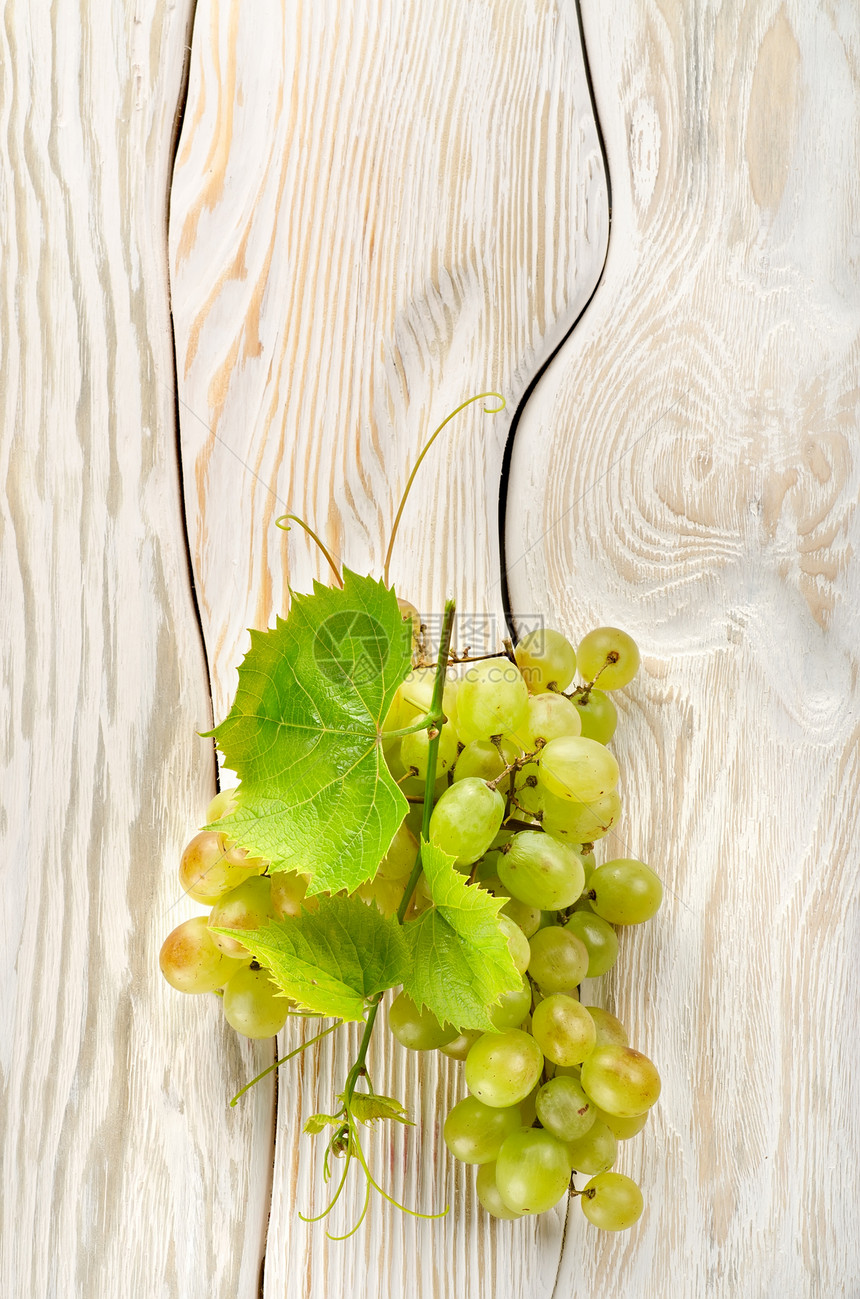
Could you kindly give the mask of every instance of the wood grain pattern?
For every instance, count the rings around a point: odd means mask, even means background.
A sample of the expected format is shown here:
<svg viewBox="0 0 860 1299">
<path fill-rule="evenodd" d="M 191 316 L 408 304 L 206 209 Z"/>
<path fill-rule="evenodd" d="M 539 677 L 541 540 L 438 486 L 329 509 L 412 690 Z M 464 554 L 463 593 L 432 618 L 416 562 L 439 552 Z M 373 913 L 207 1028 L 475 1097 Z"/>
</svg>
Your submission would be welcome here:
<svg viewBox="0 0 860 1299">
<path fill-rule="evenodd" d="M 670 6 L 645 1 L 585 5 L 586 38 L 613 183 L 613 225 L 604 280 L 580 325 L 541 382 L 518 429 L 506 532 L 513 609 L 545 608 L 548 619 L 577 636 L 595 622 L 624 626 L 643 644 L 646 670 L 627 694 L 618 748 L 629 807 L 612 851 L 640 853 L 662 872 L 671 891 L 661 918 L 644 932 L 626 935 L 618 971 L 605 993 L 664 1072 L 665 1089 L 654 1121 L 620 1164 L 647 1187 L 649 1208 L 634 1238 L 595 1240 L 577 1213 L 570 1217 L 558 1287 L 610 1299 L 675 1294 L 813 1297 L 860 1294 L 860 1242 L 855 1228 L 860 1127 L 856 1082 L 857 979 L 858 695 L 860 303 L 856 236 L 860 181 L 860 21 L 854 4 L 713 4 Z"/>
<path fill-rule="evenodd" d="M 242 3 L 237 0 L 200 0 L 195 23 L 189 94 L 172 195 L 170 247 L 179 375 L 186 507 L 217 717 L 229 707 L 248 626 L 264 626 L 288 605 L 288 583 L 301 590 L 326 572 L 300 532 L 286 540 L 272 522 L 289 508 L 319 527 L 329 546 L 357 571 L 380 571 L 388 532 L 409 468 L 433 427 L 468 395 L 497 387 L 510 402 L 504 418 L 465 414 L 428 461 L 406 514 L 391 576 L 429 614 L 455 586 L 461 610 L 493 619 L 492 636 L 501 632 L 496 510 L 502 453 L 510 414 L 536 368 L 564 335 L 596 282 L 606 248 L 607 196 L 573 7 L 553 0 L 442 3 L 434 6 Z M 298 1070 L 292 1063 L 281 1072 L 273 1202 L 266 1259 L 266 1296 L 398 1295 L 415 1286 L 422 1295 L 550 1293 L 558 1261 L 563 1221 L 557 1217 L 524 1226 L 517 1239 L 477 1216 L 473 1196 L 440 1147 L 441 1100 L 463 1090 L 455 1069 L 390 1051 L 383 1026 L 372 1052 L 373 1081 L 403 1097 L 422 1119 L 419 1132 L 373 1135 L 368 1150 L 385 1188 L 425 1212 L 453 1201 L 451 1215 L 439 1225 L 407 1217 L 376 1199 L 363 1232 L 342 1246 L 327 1242 L 324 1225 L 303 1225 L 296 1210 L 319 1212 L 325 1202 L 319 1161 L 299 1127 L 310 1112 L 329 1108 L 356 1043 L 327 1043 Z M 329 1225 L 344 1232 L 356 1219 L 361 1201 L 355 1184 Z"/>
<path fill-rule="evenodd" d="M 190 910 L 178 894 L 174 863 L 189 826 L 199 822 L 213 788 L 212 748 L 194 736 L 211 718 L 206 671 L 189 590 L 176 461 L 172 348 L 167 304 L 166 215 L 171 148 L 191 6 L 142 3 L 31 5 L 0 4 L 0 305 L 3 345 L 0 540 L 0 592 L 4 609 L 2 787 L 4 938 L 0 982 L 0 1292 L 5 1299 L 242 1296 L 256 1293 L 268 1196 L 272 1094 L 263 1089 L 244 1113 L 226 1114 L 225 1102 L 258 1056 L 222 1032 L 214 999 L 181 999 L 162 982 L 156 964 L 163 935 Z"/>
</svg>

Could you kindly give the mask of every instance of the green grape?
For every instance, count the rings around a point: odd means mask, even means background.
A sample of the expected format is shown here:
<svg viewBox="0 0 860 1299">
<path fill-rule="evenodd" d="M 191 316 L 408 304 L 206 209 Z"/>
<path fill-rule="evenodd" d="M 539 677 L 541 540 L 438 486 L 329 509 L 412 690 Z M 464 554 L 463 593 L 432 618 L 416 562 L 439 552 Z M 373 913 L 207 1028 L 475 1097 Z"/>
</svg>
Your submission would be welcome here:
<svg viewBox="0 0 860 1299">
<path fill-rule="evenodd" d="M 659 1075 L 656 1068 L 647 1056 L 629 1047 L 610 1044 L 595 1047 L 582 1066 L 581 1078 L 583 1087 L 592 1100 L 604 1111 L 623 1117 L 635 1117 L 648 1111 L 659 1098 L 661 1087 Z"/>
<path fill-rule="evenodd" d="M 390 917 L 395 915 L 402 899 L 407 881 L 407 876 L 399 880 L 385 879 L 378 874 L 373 880 L 365 882 L 356 889 L 356 895 L 369 904 L 375 904 L 377 908 L 383 915 Z"/>
<path fill-rule="evenodd" d="M 606 973 L 615 963 L 618 953 L 618 938 L 612 926 L 600 916 L 581 911 L 573 913 L 565 926 L 565 930 L 576 935 L 586 947 L 588 955 L 588 967 L 585 977 L 594 978 Z"/>
<path fill-rule="evenodd" d="M 423 800 L 425 789 L 425 780 L 417 776 L 408 776 L 398 781 L 399 788 L 405 795 Z M 435 803 L 448 788 L 448 775 L 444 772 L 435 782 L 433 790 L 433 802 Z"/>
<path fill-rule="evenodd" d="M 580 717 L 582 735 L 606 745 L 612 738 L 617 726 L 617 709 L 610 696 L 598 689 L 593 688 L 582 694 L 575 692 L 571 701 Z"/>
<path fill-rule="evenodd" d="M 435 667 L 415 668 L 401 685 L 398 690 L 410 715 L 398 725 L 407 726 L 428 713 L 431 707 L 436 673 Z M 448 722 L 457 731 L 459 682 L 451 675 L 449 670 L 443 689 L 442 708 Z M 386 729 L 400 729 L 393 726 Z"/>
<path fill-rule="evenodd" d="M 465 1063 L 465 1079 L 469 1091 L 486 1105 L 501 1108 L 518 1104 L 526 1098 L 539 1078 L 543 1063 L 543 1054 L 532 1036 L 518 1029 L 511 1029 L 500 1033 L 488 1033 L 481 1036 L 470 1051 Z"/>
<path fill-rule="evenodd" d="M 557 910 L 569 906 L 581 895 L 584 885 L 584 873 L 579 855 L 568 846 L 539 831 L 521 831 L 512 837 L 498 864 L 499 877 L 515 898 L 542 910 Z"/>
<path fill-rule="evenodd" d="M 521 930 L 526 938 L 530 938 L 540 928 L 541 916 L 541 910 L 517 899 L 511 899 L 501 908 L 500 915 L 508 916 Z"/>
<path fill-rule="evenodd" d="M 528 981 L 524 978 L 520 988 L 503 993 L 496 1003 L 489 1008 L 490 1019 L 496 1028 L 501 1031 L 506 1029 L 519 1027 L 531 1010 L 531 988 Z"/>
<path fill-rule="evenodd" d="M 590 1128 L 582 1137 L 567 1143 L 567 1148 L 571 1168 L 584 1174 L 599 1174 L 612 1167 L 617 1157 L 617 1139 L 610 1129 L 602 1122 L 595 1118 Z"/>
<path fill-rule="evenodd" d="M 650 1111 L 634 1117 L 623 1117 L 609 1114 L 598 1107 L 594 1106 L 595 1117 L 605 1124 L 618 1140 L 627 1140 L 638 1134 L 646 1125 Z"/>
<path fill-rule="evenodd" d="M 224 988 L 223 1007 L 226 1020 L 234 1030 L 247 1037 L 257 1039 L 275 1036 L 284 1026 L 290 1009 L 293 1004 L 290 999 L 279 993 L 265 969 L 246 966 L 233 975 Z"/>
<path fill-rule="evenodd" d="M 508 917 L 501 914 L 498 917 L 499 926 L 507 939 L 509 952 L 516 968 L 522 976 L 528 968 L 531 952 L 529 941 L 519 927 Z"/>
<path fill-rule="evenodd" d="M 639 1218 L 643 1210 L 643 1197 L 637 1184 L 623 1174 L 611 1172 L 604 1172 L 588 1181 L 579 1198 L 583 1213 L 592 1224 L 604 1230 L 617 1231 L 629 1229 Z"/>
<path fill-rule="evenodd" d="M 543 810 L 542 799 L 543 793 L 538 784 L 537 775 L 537 765 L 529 762 L 518 774 L 515 781 L 515 799 L 518 806 L 517 811 L 531 818 L 538 818 L 542 816 Z"/>
<path fill-rule="evenodd" d="M 560 1140 L 566 1142 L 572 1141 L 584 1136 L 596 1119 L 595 1107 L 583 1090 L 577 1078 L 563 1075 L 553 1077 L 539 1090 L 536 1100 L 536 1113 L 543 1127 Z"/>
<path fill-rule="evenodd" d="M 205 820 L 207 824 L 213 823 L 234 810 L 238 804 L 236 787 L 219 791 L 211 801 L 207 809 Z"/>
<path fill-rule="evenodd" d="M 597 1006 L 586 1006 L 594 1021 L 597 1035 L 596 1045 L 611 1044 L 625 1046 L 629 1045 L 629 1040 L 627 1032 L 620 1020 L 610 1012 Z"/>
<path fill-rule="evenodd" d="M 547 1211 L 556 1205 L 567 1192 L 570 1182 L 570 1168 L 566 1146 L 548 1132 L 538 1129 L 526 1129 L 511 1133 L 503 1143 L 496 1162 L 495 1181 L 503 1202 L 516 1212 L 536 1214 Z"/>
<path fill-rule="evenodd" d="M 540 628 L 524 636 L 518 643 L 515 650 L 515 658 L 530 691 L 535 694 L 551 690 L 564 691 L 573 680 L 576 668 L 576 653 L 572 644 L 558 631 Z"/>
<path fill-rule="evenodd" d="M 464 1062 L 470 1049 L 482 1034 L 480 1030 L 465 1030 L 451 1041 L 438 1048 L 445 1056 Z"/>
<path fill-rule="evenodd" d="M 558 1065 L 565 1066 L 579 1064 L 586 1059 L 593 1050 L 596 1039 L 594 1021 L 578 1000 L 565 994 L 553 994 L 543 999 L 535 1008 L 532 1017 L 532 1033 L 536 1042 L 547 1059 Z"/>
<path fill-rule="evenodd" d="M 519 1107 L 522 1118 L 522 1126 L 526 1128 L 533 1126 L 537 1117 L 536 1104 L 536 1099 L 540 1089 L 541 1083 L 539 1078 L 532 1090 L 524 1100 L 519 1103 Z M 524 1028 L 524 1031 L 529 1031 Z"/>
<path fill-rule="evenodd" d="M 487 850 L 500 828 L 505 808 L 505 800 L 497 790 L 492 790 L 479 778 L 468 778 L 445 788 L 433 810 L 430 823 L 430 840 L 445 852 L 455 857 L 457 865 L 470 865 L 479 859 Z"/>
<path fill-rule="evenodd" d="M 627 633 L 611 627 L 602 627 L 589 632 L 580 643 L 577 652 L 578 671 L 584 680 L 590 682 L 599 679 L 601 690 L 614 690 L 627 685 L 635 676 L 640 664 L 640 655 L 637 645 Z"/>
<path fill-rule="evenodd" d="M 661 904 L 663 891 L 660 879 L 647 865 L 634 859 L 615 859 L 603 864 L 594 871 L 589 882 L 589 893 L 594 911 L 612 924 L 634 924 L 646 921 L 655 915 Z"/>
<path fill-rule="evenodd" d="M 561 840 L 577 846 L 587 842 L 595 842 L 605 837 L 618 820 L 623 805 L 618 789 L 613 789 L 587 804 L 559 798 L 544 790 L 542 796 L 542 828 Z"/>
<path fill-rule="evenodd" d="M 461 1162 L 469 1164 L 482 1164 L 494 1162 L 505 1139 L 521 1127 L 521 1117 L 518 1105 L 500 1108 L 487 1106 L 473 1096 L 467 1096 L 453 1107 L 446 1119 L 443 1131 L 444 1139 L 451 1154 Z"/>
<path fill-rule="evenodd" d="M 537 983 L 544 994 L 561 993 L 578 986 L 586 975 L 589 959 L 587 947 L 574 932 L 556 925 L 541 929 L 529 940 L 530 956 L 528 968 L 530 976 Z"/>
<path fill-rule="evenodd" d="M 479 1165 L 476 1178 L 476 1191 L 479 1201 L 485 1210 L 493 1217 L 503 1220 L 516 1220 L 524 1215 L 507 1208 L 499 1193 L 495 1179 L 496 1162 Z"/>
<path fill-rule="evenodd" d="M 391 843 L 376 872 L 378 878 L 401 881 L 408 878 L 415 864 L 418 851 L 418 840 L 404 821 L 395 833 Z"/>
<path fill-rule="evenodd" d="M 488 740 L 473 741 L 465 746 L 457 759 L 454 769 L 454 782 L 471 777 L 477 777 L 485 781 L 495 780 L 519 755 L 519 748 L 508 739 L 502 740 L 499 747 Z"/>
<path fill-rule="evenodd" d="M 551 741 L 541 750 L 538 760 L 538 783 L 550 793 L 576 803 L 591 804 L 617 786 L 619 775 L 618 764 L 611 752 L 596 741 L 577 736 L 565 736 Z"/>
<path fill-rule="evenodd" d="M 256 876 L 247 880 L 220 898 L 210 913 L 209 922 L 210 930 L 217 928 L 232 928 L 252 930 L 258 928 L 274 916 L 271 898 L 271 880 L 267 877 Z M 239 957 L 247 955 L 247 949 L 236 939 L 230 936 L 213 932 L 212 937 L 216 946 L 228 956 Z"/>
<path fill-rule="evenodd" d="M 215 945 L 206 916 L 196 916 L 180 924 L 165 939 L 160 951 L 159 962 L 163 976 L 172 987 L 182 992 L 195 994 L 211 992 L 220 987 L 240 968 L 236 960 L 227 956 Z M 244 954 L 246 963 L 250 959 Z"/>
<path fill-rule="evenodd" d="M 392 1002 L 388 1011 L 388 1022 L 390 1030 L 401 1045 L 410 1049 L 423 1051 L 439 1048 L 455 1039 L 458 1033 L 449 1025 L 442 1025 L 428 1009 L 424 1008 L 420 1010 L 406 993 L 401 991 Z"/>
<path fill-rule="evenodd" d="M 539 747 L 538 742 L 546 743 L 553 739 L 565 736 L 580 736 L 581 724 L 576 708 L 564 695 L 548 693 L 530 695 L 528 702 L 528 712 L 526 721 L 516 734 L 517 742 L 525 753 L 532 753 Z"/>
<path fill-rule="evenodd" d="M 180 861 L 179 876 L 182 888 L 191 898 L 200 903 L 212 905 L 223 895 L 247 879 L 265 869 L 265 863 L 260 859 L 246 859 L 248 864 L 231 849 L 225 834 L 209 831 L 202 831 L 193 837 L 184 850 Z"/>
<path fill-rule="evenodd" d="M 515 736 L 527 718 L 528 688 L 518 668 L 503 656 L 471 664 L 460 683 L 458 697 L 458 729 L 461 739 L 467 743 L 474 740 L 489 740 L 493 735 Z"/>
<path fill-rule="evenodd" d="M 277 871 L 271 876 L 270 891 L 272 911 L 277 919 L 295 918 L 302 914 L 316 911 L 319 906 L 319 896 L 305 897 L 311 879 L 301 872 Z"/>
<path fill-rule="evenodd" d="M 587 885 L 591 875 L 596 867 L 596 861 L 594 852 L 590 852 L 586 854 L 581 854 L 581 858 L 585 875 L 585 884 Z"/>
<path fill-rule="evenodd" d="M 414 768 L 419 778 L 425 780 L 428 766 L 430 741 L 428 731 L 424 729 L 405 736 L 401 739 L 400 760 L 405 770 Z M 437 752 L 437 775 L 448 771 L 456 762 L 458 751 L 458 739 L 455 731 L 449 723 L 441 727 Z"/>
</svg>

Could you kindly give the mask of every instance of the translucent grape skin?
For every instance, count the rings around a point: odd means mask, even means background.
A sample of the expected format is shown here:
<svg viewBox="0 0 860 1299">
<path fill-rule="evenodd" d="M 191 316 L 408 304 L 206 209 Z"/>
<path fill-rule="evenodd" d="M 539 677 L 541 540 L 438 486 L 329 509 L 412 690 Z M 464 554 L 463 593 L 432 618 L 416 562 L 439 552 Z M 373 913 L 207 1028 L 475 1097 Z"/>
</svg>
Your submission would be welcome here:
<svg viewBox="0 0 860 1299">
<path fill-rule="evenodd" d="M 657 1069 L 647 1056 L 629 1047 L 608 1044 L 594 1047 L 583 1063 L 581 1073 L 582 1086 L 591 1099 L 607 1113 L 629 1118 L 636 1117 L 648 1111 L 659 1098 L 661 1086 Z"/>
<path fill-rule="evenodd" d="M 626 633 L 613 627 L 601 627 L 590 632 L 582 639 L 577 650 L 577 661 L 580 674 L 585 681 L 590 682 L 599 679 L 601 690 L 608 691 L 618 689 L 627 685 L 635 676 L 640 664 L 640 655 L 636 642 Z"/>
<path fill-rule="evenodd" d="M 183 851 L 180 862 L 179 875 L 182 888 L 193 900 L 211 906 L 222 896 L 253 875 L 258 874 L 265 869 L 265 863 L 260 859 L 250 859 L 231 848 L 225 835 L 212 831 L 202 831 L 191 839 Z"/>
<path fill-rule="evenodd" d="M 500 927 L 507 940 L 509 953 L 519 974 L 523 975 L 528 968 L 531 955 L 531 950 L 529 941 L 516 923 L 503 914 L 499 914 L 498 921 Z"/>
<path fill-rule="evenodd" d="M 592 874 L 589 881 L 589 894 L 594 911 L 612 924 L 624 925 L 642 923 L 653 917 L 661 905 L 663 892 L 661 880 L 646 864 L 633 859 L 614 859 L 598 867 Z"/>
<path fill-rule="evenodd" d="M 248 965 L 237 972 L 224 987 L 223 1006 L 225 1018 L 234 1030 L 249 1038 L 260 1039 L 274 1036 L 283 1028 L 293 1002 L 279 994 L 265 969 Z"/>
<path fill-rule="evenodd" d="M 557 797 L 588 805 L 616 788 L 619 778 L 619 769 L 615 757 L 607 748 L 596 741 L 578 736 L 562 736 L 549 742 L 540 752 L 538 758 L 538 784 Z"/>
<path fill-rule="evenodd" d="M 516 732 L 516 741 L 525 753 L 533 753 L 540 745 L 563 736 L 578 736 L 581 732 L 581 722 L 577 709 L 563 694 L 542 693 L 529 696 L 527 720 Z"/>
<path fill-rule="evenodd" d="M 579 714 L 582 736 L 593 739 L 604 745 L 609 743 L 617 729 L 617 709 L 610 696 L 599 689 L 593 688 L 585 693 L 574 692 L 571 701 Z"/>
<path fill-rule="evenodd" d="M 303 913 L 317 911 L 319 904 L 319 897 L 305 898 L 310 880 L 308 876 L 299 872 L 277 871 L 271 876 L 270 895 L 273 913 L 277 919 L 295 918 Z"/>
<path fill-rule="evenodd" d="M 562 993 L 578 986 L 586 975 L 589 962 L 588 951 L 581 939 L 569 929 L 558 926 L 550 926 L 540 929 L 529 941 L 530 950 L 529 973 L 544 994 Z"/>
<path fill-rule="evenodd" d="M 595 1117 L 605 1124 L 618 1140 L 627 1140 L 638 1134 L 646 1126 L 650 1110 L 641 1115 L 627 1118 L 615 1115 L 611 1115 L 596 1106 L 592 1105 Z"/>
<path fill-rule="evenodd" d="M 503 1202 L 515 1212 L 534 1214 L 544 1212 L 555 1206 L 568 1190 L 570 1182 L 570 1166 L 566 1146 L 547 1131 L 531 1128 L 517 1131 L 508 1136 L 502 1145 L 496 1162 L 495 1175 L 496 1185 Z"/>
<path fill-rule="evenodd" d="M 604 1172 L 590 1179 L 579 1197 L 583 1213 L 593 1225 L 603 1230 L 616 1231 L 629 1229 L 640 1218 L 644 1206 L 641 1191 L 637 1184 L 623 1174 L 612 1172 Z"/>
<path fill-rule="evenodd" d="M 578 1172 L 589 1174 L 598 1174 L 612 1167 L 617 1157 L 617 1139 L 612 1131 L 601 1121 L 595 1117 L 593 1122 L 585 1134 L 576 1140 L 566 1143 L 571 1168 Z"/>
<path fill-rule="evenodd" d="M 396 1039 L 406 1048 L 421 1051 L 439 1048 L 454 1040 L 457 1035 L 455 1030 L 448 1025 L 441 1025 L 434 1015 L 425 1008 L 420 1010 L 406 993 L 401 991 L 389 1006 L 388 1017 L 389 1028 Z"/>
<path fill-rule="evenodd" d="M 450 1058 L 464 1062 L 470 1049 L 482 1034 L 479 1030 L 464 1030 L 451 1041 L 439 1047 L 439 1051 Z"/>
<path fill-rule="evenodd" d="M 513 991 L 505 992 L 489 1010 L 490 1017 L 495 1027 L 501 1031 L 511 1028 L 518 1028 L 531 1010 L 531 988 L 525 977 L 521 987 Z"/>
<path fill-rule="evenodd" d="M 576 653 L 572 644 L 560 633 L 554 630 L 539 628 L 523 637 L 515 647 L 515 658 L 530 691 L 536 695 L 549 690 L 564 691 L 573 680 L 576 669 Z"/>
<path fill-rule="evenodd" d="M 596 1045 L 611 1044 L 625 1046 L 629 1045 L 629 1037 L 623 1024 L 616 1016 L 603 1008 L 589 1005 L 585 1007 L 594 1020 L 596 1031 Z"/>
<path fill-rule="evenodd" d="M 208 916 L 196 916 L 180 924 L 165 939 L 160 950 L 159 963 L 163 976 L 171 986 L 179 991 L 192 994 L 211 992 L 223 986 L 239 969 L 238 961 L 224 954 L 216 945 L 208 926 Z M 246 954 L 246 964 L 251 960 Z"/>
<path fill-rule="evenodd" d="M 544 789 L 541 794 L 542 825 L 545 830 L 562 841 L 574 845 L 598 841 L 606 836 L 619 819 L 622 808 L 621 796 L 616 787 L 587 804 L 559 798 Z"/>
<path fill-rule="evenodd" d="M 479 1201 L 487 1213 L 500 1220 L 516 1220 L 524 1215 L 509 1209 L 502 1199 L 495 1181 L 496 1164 L 493 1162 L 480 1165 L 477 1172 L 476 1181 L 476 1191 Z"/>
<path fill-rule="evenodd" d="M 461 1162 L 469 1164 L 482 1164 L 494 1162 L 505 1139 L 522 1125 L 521 1114 L 518 1106 L 504 1107 L 491 1107 L 484 1104 L 475 1097 L 467 1096 L 453 1107 L 446 1119 L 443 1130 L 444 1139 L 451 1154 Z"/>
<path fill-rule="evenodd" d="M 467 778 L 446 788 L 433 809 L 430 824 L 430 840 L 445 852 L 455 857 L 457 865 L 471 865 L 486 852 L 499 830 L 504 815 L 505 800 L 498 790 L 490 790 L 486 783 L 478 778 Z"/>
<path fill-rule="evenodd" d="M 220 898 L 211 911 L 209 919 L 210 930 L 229 928 L 252 930 L 264 925 L 274 915 L 271 900 L 271 880 L 264 876 L 256 876 L 247 880 Z M 227 956 L 238 957 L 246 955 L 248 951 L 239 940 L 229 935 L 212 932 L 213 941 Z"/>
<path fill-rule="evenodd" d="M 605 973 L 614 965 L 618 955 L 618 938 L 610 923 L 598 915 L 582 911 L 573 913 L 565 925 L 565 930 L 576 935 L 585 946 L 588 956 L 588 967 L 585 977 L 590 978 L 598 977 Z"/>
<path fill-rule="evenodd" d="M 513 897 L 542 910 L 556 911 L 571 905 L 581 895 L 584 885 L 584 872 L 580 858 L 573 848 L 559 842 L 543 832 L 526 830 L 515 834 L 503 850 L 498 863 L 498 873 L 503 884 Z"/>
<path fill-rule="evenodd" d="M 496 779 L 519 754 L 518 746 L 507 740 L 503 740 L 499 747 L 488 741 L 474 741 L 466 745 L 456 759 L 454 770 L 454 782 L 470 777 L 477 777 L 487 782 Z"/>
<path fill-rule="evenodd" d="M 565 994 L 553 994 L 542 1001 L 535 1007 L 532 1017 L 532 1035 L 543 1054 L 555 1064 L 565 1066 L 581 1064 L 593 1051 L 596 1040 L 596 1031 L 593 1019 L 577 1000 Z M 588 1091 L 588 1095 L 594 1100 L 598 1100 Z"/>
<path fill-rule="evenodd" d="M 544 1128 L 561 1141 L 568 1142 L 584 1136 L 597 1117 L 596 1108 L 584 1092 L 578 1079 L 570 1076 L 556 1076 L 541 1087 L 536 1096 L 536 1114 Z"/>
<path fill-rule="evenodd" d="M 496 735 L 515 735 L 527 718 L 528 688 L 518 668 L 503 656 L 471 664 L 460 684 L 457 699 L 457 727 L 464 744 L 474 740 L 487 740 Z"/>
<path fill-rule="evenodd" d="M 543 1054 L 534 1038 L 521 1030 L 512 1029 L 501 1033 L 485 1033 L 471 1049 L 465 1063 L 465 1079 L 469 1091 L 486 1105 L 502 1108 L 517 1105 L 527 1097 L 539 1079 L 543 1063 Z"/>
<path fill-rule="evenodd" d="M 400 760 L 405 770 L 413 769 L 420 779 L 425 779 L 428 765 L 430 740 L 428 731 L 424 729 L 405 736 L 401 739 Z M 442 726 L 438 739 L 436 772 L 438 776 L 452 768 L 457 759 L 458 751 L 458 737 L 453 727 L 448 724 Z"/>
</svg>

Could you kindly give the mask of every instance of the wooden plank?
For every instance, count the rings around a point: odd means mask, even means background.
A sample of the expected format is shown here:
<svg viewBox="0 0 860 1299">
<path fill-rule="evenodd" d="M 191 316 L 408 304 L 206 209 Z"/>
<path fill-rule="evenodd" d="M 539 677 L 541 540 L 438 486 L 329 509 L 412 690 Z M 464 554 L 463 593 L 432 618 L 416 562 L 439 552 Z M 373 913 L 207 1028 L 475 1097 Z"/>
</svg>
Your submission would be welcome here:
<svg viewBox="0 0 860 1299">
<path fill-rule="evenodd" d="M 249 1296 L 257 1293 L 270 1145 L 271 1097 L 263 1088 L 246 1113 L 228 1115 L 224 1104 L 259 1054 L 239 1047 L 221 1030 L 215 999 L 183 999 L 161 981 L 156 962 L 162 937 L 187 911 L 174 874 L 179 850 L 213 791 L 212 747 L 194 736 L 211 718 L 206 669 L 190 594 L 178 485 L 166 253 L 166 209 L 173 134 L 192 5 L 117 0 L 111 5 L 21 5 L 6 0 L 0 23 L 0 100 L 2 405 L 0 590 L 4 612 L 3 875 L 5 933 L 0 981 L 0 1150 L 0 1292 L 9 1299 L 75 1296 Z"/>
<path fill-rule="evenodd" d="M 195 24 L 189 96 L 173 189 L 170 241 L 187 514 L 217 717 L 226 713 L 250 626 L 264 626 L 288 605 L 288 584 L 300 590 L 326 571 L 300 532 L 286 539 L 272 524 L 288 508 L 306 517 L 350 567 L 379 573 L 396 504 L 417 453 L 436 424 L 470 394 L 497 387 L 510 403 L 504 418 L 466 413 L 427 463 L 407 512 L 391 575 L 429 615 L 453 589 L 464 612 L 479 615 L 496 643 L 502 629 L 497 540 L 498 483 L 508 420 L 529 379 L 569 328 L 596 281 L 604 256 L 608 202 L 574 9 L 559 0 L 448 1 L 430 6 L 255 3 L 200 0 Z M 281 1076 L 277 1146 L 265 1286 L 268 1296 L 401 1293 L 409 1276 L 422 1294 L 521 1294 L 552 1289 L 563 1224 L 558 1215 L 511 1232 L 486 1223 L 440 1142 L 445 1103 L 463 1092 L 456 1069 L 391 1051 L 383 1030 L 373 1047 L 373 1081 L 395 1090 L 422 1118 L 421 1132 L 373 1136 L 369 1152 L 386 1188 L 424 1212 L 453 1201 L 453 1214 L 440 1225 L 405 1217 L 376 1200 L 363 1232 L 344 1245 L 329 1245 L 322 1225 L 304 1226 L 296 1214 L 324 1206 L 320 1162 L 299 1129 L 303 1116 L 328 1105 L 345 1077 L 349 1043 L 333 1043 Z M 361 1207 L 355 1186 L 334 1215 L 332 1230 L 347 1230 Z"/>
<path fill-rule="evenodd" d="M 602 1299 L 677 1295 L 819 1297 L 860 1293 L 860 1243 L 855 1224 L 860 1130 L 855 1064 L 858 1011 L 855 847 L 858 835 L 858 609 L 860 605 L 857 425 L 860 366 L 856 218 L 860 196 L 860 19 L 855 5 L 610 3 L 585 5 L 586 38 L 613 186 L 613 223 L 605 277 L 582 322 L 539 386 L 516 435 L 507 521 L 508 572 L 515 611 L 537 608 L 576 637 L 597 622 L 625 626 L 643 646 L 645 671 L 625 696 L 618 750 L 629 808 L 610 853 L 640 853 L 662 873 L 670 892 L 659 920 L 626 938 L 606 995 L 662 1070 L 666 1087 L 653 1121 L 619 1165 L 643 1182 L 648 1209 L 634 1236 L 600 1238 L 572 1210 L 556 1294 L 578 1291 Z"/>
</svg>

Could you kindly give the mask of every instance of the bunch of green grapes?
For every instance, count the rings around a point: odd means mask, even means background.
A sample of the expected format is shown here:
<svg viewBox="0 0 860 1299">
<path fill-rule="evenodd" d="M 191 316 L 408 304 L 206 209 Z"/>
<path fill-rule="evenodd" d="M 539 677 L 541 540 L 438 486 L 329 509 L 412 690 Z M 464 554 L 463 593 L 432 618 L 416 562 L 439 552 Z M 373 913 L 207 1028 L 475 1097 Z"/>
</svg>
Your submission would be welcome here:
<svg viewBox="0 0 860 1299">
<path fill-rule="evenodd" d="M 659 1073 L 647 1056 L 630 1047 L 625 1027 L 609 1011 L 580 1003 L 579 985 L 610 970 L 619 954 L 616 926 L 643 922 L 655 914 L 663 897 L 660 879 L 646 864 L 624 856 L 597 865 L 593 845 L 610 833 L 621 811 L 618 763 L 608 747 L 618 718 L 609 692 L 628 684 L 638 669 L 639 653 L 629 635 L 604 627 L 588 634 L 576 649 L 557 631 L 539 630 L 519 641 L 513 660 L 499 656 L 475 662 L 446 688 L 437 783 L 429 836 L 476 885 L 506 899 L 501 915 L 522 984 L 491 1008 L 494 1033 L 456 1032 L 400 992 L 389 1009 L 389 1025 L 396 1039 L 413 1050 L 435 1049 L 464 1062 L 468 1095 L 449 1111 L 443 1137 L 455 1158 L 477 1167 L 477 1195 L 493 1217 L 509 1219 L 550 1210 L 569 1193 L 574 1172 L 591 1178 L 577 1194 L 587 1219 L 605 1230 L 629 1229 L 643 1211 L 642 1193 L 630 1178 L 613 1170 L 620 1143 L 639 1133 L 660 1093 Z M 390 744 L 387 761 L 402 788 L 418 793 L 426 767 L 426 731 Z M 402 728 L 428 707 L 431 676 L 419 670 L 399 690 L 387 725 Z M 413 911 L 430 903 L 418 891 Z M 577 666 L 584 683 L 572 687 Z"/>
</svg>

